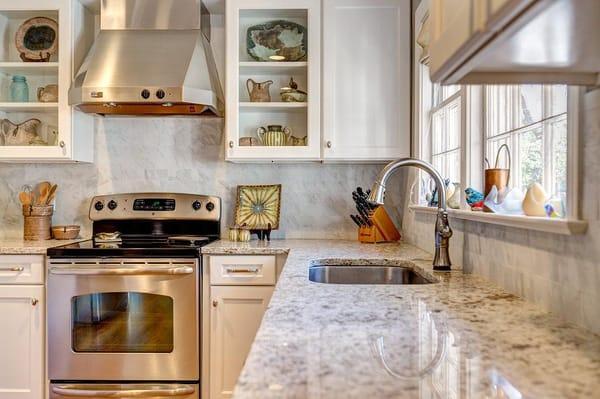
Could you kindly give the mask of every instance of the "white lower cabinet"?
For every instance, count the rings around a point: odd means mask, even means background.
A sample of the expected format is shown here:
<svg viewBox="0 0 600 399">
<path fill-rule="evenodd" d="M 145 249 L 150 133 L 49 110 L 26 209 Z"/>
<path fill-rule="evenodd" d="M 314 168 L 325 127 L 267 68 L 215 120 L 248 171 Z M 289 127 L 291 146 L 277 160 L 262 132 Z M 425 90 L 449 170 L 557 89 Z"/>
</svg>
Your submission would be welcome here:
<svg viewBox="0 0 600 399">
<path fill-rule="evenodd" d="M 211 300 L 210 335 L 210 399 L 230 398 L 240 373 L 242 369 L 274 289 L 274 286 L 211 286 L 210 291 Z"/>
<path fill-rule="evenodd" d="M 0 285 L 0 315 L 2 315 L 2 326 L 0 330 L 0 399 L 39 399 L 44 397 L 44 321 L 45 297 L 43 285 Z"/>
</svg>

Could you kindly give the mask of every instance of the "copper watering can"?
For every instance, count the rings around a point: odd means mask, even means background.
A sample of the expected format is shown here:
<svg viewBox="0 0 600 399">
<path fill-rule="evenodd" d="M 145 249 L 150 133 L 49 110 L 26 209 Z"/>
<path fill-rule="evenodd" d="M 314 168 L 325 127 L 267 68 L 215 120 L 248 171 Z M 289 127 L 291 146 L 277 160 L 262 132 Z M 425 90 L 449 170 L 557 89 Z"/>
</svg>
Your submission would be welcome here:
<svg viewBox="0 0 600 399">
<path fill-rule="evenodd" d="M 486 157 L 485 161 L 487 166 L 484 172 L 485 182 L 485 188 L 484 195 L 487 196 L 494 185 L 500 191 L 508 187 L 510 180 L 510 174 L 511 156 L 509 148 L 507 144 L 503 144 L 497 151 L 494 168 L 490 168 L 490 164 Z M 508 168 L 498 168 L 500 153 L 503 149 L 506 151 L 508 162 Z M 485 207 L 484 207 L 485 212 L 492 212 Z"/>
<path fill-rule="evenodd" d="M 246 83 L 251 103 L 252 102 L 271 102 L 270 87 L 274 82 L 270 80 L 263 82 L 257 82 L 252 79 L 248 79 Z"/>
</svg>

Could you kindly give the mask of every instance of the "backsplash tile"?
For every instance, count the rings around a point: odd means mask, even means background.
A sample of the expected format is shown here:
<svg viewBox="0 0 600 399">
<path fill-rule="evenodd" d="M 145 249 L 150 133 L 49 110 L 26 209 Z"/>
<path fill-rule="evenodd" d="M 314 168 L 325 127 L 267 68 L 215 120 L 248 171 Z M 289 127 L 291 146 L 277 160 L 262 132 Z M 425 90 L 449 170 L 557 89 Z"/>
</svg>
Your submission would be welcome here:
<svg viewBox="0 0 600 399">
<path fill-rule="evenodd" d="M 17 194 L 23 184 L 34 184 L 42 180 L 50 180 L 59 184 L 56 212 L 52 221 L 56 224 L 76 223 L 82 225 L 82 236 L 90 235 L 90 225 L 87 214 L 91 197 L 97 194 L 143 191 L 162 191 L 187 192 L 219 195 L 224 201 L 223 227 L 232 224 L 235 201 L 235 189 L 238 184 L 258 184 L 279 183 L 283 185 L 282 200 L 281 229 L 273 233 L 273 237 L 302 238 L 335 238 L 356 239 L 356 229 L 349 217 L 349 213 L 356 213 L 350 193 L 359 185 L 366 187 L 371 185 L 383 165 L 352 165 L 309 163 L 289 164 L 232 164 L 224 161 L 223 140 L 223 120 L 215 118 L 98 118 L 95 142 L 95 164 L 0 164 L 0 238 L 20 237 L 22 233 L 22 219 Z M 401 217 L 404 200 L 401 194 L 402 180 L 400 173 L 390 186 L 388 204 L 390 211 L 397 220 Z"/>
</svg>

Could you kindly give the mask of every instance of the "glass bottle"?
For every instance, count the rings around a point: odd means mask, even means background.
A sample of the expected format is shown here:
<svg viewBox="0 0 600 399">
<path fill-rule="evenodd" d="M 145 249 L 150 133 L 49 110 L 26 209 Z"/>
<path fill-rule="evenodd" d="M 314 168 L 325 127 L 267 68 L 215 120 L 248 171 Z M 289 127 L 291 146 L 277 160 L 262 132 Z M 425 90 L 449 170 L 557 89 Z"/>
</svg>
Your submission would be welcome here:
<svg viewBox="0 0 600 399">
<path fill-rule="evenodd" d="M 17 75 L 14 75 L 10 87 L 11 102 L 29 102 L 29 88 L 25 76 Z"/>
</svg>

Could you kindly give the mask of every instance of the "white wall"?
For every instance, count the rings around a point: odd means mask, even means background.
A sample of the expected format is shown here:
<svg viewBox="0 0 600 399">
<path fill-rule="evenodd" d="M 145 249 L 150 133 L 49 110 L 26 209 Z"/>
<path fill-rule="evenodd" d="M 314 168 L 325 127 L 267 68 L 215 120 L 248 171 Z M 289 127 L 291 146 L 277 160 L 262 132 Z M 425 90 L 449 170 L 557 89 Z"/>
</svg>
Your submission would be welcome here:
<svg viewBox="0 0 600 399">
<path fill-rule="evenodd" d="M 596 333 L 600 333 L 600 141 L 600 89 L 585 94 L 582 137 L 583 145 L 583 162 L 582 217 L 589 222 L 588 234 L 580 236 L 564 236 L 459 220 L 450 220 L 455 233 L 451 243 L 451 256 L 456 263 L 463 266 L 466 271 L 484 276 L 510 292 L 536 303 L 567 321 L 577 324 Z M 434 216 L 407 211 L 403 220 L 405 239 L 424 249 L 431 251 L 433 247 L 433 226 Z"/>
</svg>

